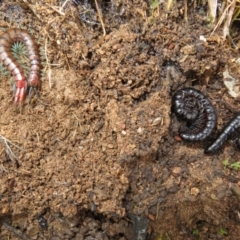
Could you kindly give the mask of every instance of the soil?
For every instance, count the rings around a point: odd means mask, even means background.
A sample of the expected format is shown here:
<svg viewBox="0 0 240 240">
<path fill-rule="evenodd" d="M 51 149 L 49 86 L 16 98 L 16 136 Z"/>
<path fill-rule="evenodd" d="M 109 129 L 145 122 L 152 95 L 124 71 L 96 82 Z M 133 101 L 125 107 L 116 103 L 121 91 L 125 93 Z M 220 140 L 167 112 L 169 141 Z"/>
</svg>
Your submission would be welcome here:
<svg viewBox="0 0 240 240">
<path fill-rule="evenodd" d="M 38 41 L 43 58 L 42 67 L 43 72 L 41 93 L 27 101 L 21 111 L 14 105 L 12 89 L 9 83 L 10 76 L 0 76 L 0 113 L 0 157 L 0 239 L 105 239 L 152 239 L 239 239 L 240 225 L 240 182 L 239 171 L 228 166 L 239 161 L 239 152 L 230 141 L 216 154 L 204 155 L 204 147 L 210 142 L 191 143 L 181 142 L 177 136 L 180 124 L 171 110 L 171 98 L 175 91 L 184 87 L 193 87 L 200 90 L 211 100 L 218 114 L 218 131 L 224 126 L 239 108 L 239 98 L 231 96 L 224 84 L 223 72 L 227 69 L 236 80 L 234 89 L 237 93 L 239 89 L 239 28 L 232 26 L 232 41 L 223 41 L 221 28 L 213 32 L 213 26 L 208 22 L 206 4 L 194 6 L 195 1 L 189 2 L 187 15 L 184 6 L 184 1 L 176 1 L 168 13 L 163 2 L 157 8 L 147 1 L 99 1 L 98 5 L 104 25 L 104 30 L 94 1 L 69 1 L 61 8 L 65 1 L 49 0 L 8 1 L 4 0 L 0 2 L 0 34 L 12 27 L 27 29 Z M 230 164 L 224 166 L 226 159 Z"/>
</svg>

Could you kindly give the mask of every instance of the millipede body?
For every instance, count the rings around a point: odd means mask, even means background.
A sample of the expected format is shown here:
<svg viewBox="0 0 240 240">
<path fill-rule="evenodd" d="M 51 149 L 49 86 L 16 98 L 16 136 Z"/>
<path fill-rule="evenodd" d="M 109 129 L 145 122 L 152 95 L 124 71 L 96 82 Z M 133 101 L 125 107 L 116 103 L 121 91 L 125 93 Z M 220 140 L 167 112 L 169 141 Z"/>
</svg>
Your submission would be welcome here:
<svg viewBox="0 0 240 240">
<path fill-rule="evenodd" d="M 232 135 L 235 132 L 240 128 L 240 113 L 239 113 L 235 115 L 223 129 L 213 143 L 205 149 L 205 153 L 213 153 L 219 150 L 224 144 Z M 237 139 L 237 143 L 239 144 L 239 139 Z"/>
<path fill-rule="evenodd" d="M 215 110 L 213 106 L 206 96 L 199 91 L 193 88 L 185 88 L 177 91 L 174 95 L 172 100 L 172 104 L 173 110 L 178 117 L 179 118 L 186 121 L 186 125 L 179 128 L 179 133 L 180 137 L 185 140 L 192 141 L 201 141 L 206 139 L 209 137 L 216 127 L 217 118 Z"/>
</svg>

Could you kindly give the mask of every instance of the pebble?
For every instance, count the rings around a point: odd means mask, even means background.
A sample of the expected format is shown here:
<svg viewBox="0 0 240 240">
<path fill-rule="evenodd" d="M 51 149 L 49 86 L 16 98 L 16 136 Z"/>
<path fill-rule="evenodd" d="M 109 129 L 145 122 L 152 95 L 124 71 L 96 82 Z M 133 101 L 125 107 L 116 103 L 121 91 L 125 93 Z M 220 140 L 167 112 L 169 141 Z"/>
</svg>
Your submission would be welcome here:
<svg viewBox="0 0 240 240">
<path fill-rule="evenodd" d="M 178 190 L 178 186 L 176 185 L 174 186 L 169 188 L 168 191 L 170 193 L 176 193 Z"/>
<path fill-rule="evenodd" d="M 155 126 L 160 124 L 161 123 L 162 123 L 163 119 L 162 117 L 157 117 L 159 118 L 154 119 L 152 125 Z M 162 124 L 161 124 L 161 125 L 162 125 Z"/>
<path fill-rule="evenodd" d="M 182 170 L 181 167 L 174 167 L 172 170 L 172 172 L 176 174 L 180 174 Z"/>
<path fill-rule="evenodd" d="M 230 188 L 233 193 L 239 198 L 240 198 L 240 188 L 237 184 L 233 184 Z"/>
<path fill-rule="evenodd" d="M 137 130 L 138 133 L 141 134 L 142 134 L 144 130 L 142 129 L 144 128 L 139 127 Z"/>
<path fill-rule="evenodd" d="M 191 195 L 197 196 L 199 194 L 200 190 L 198 188 L 194 187 L 193 188 L 192 187 L 190 191 Z"/>
</svg>

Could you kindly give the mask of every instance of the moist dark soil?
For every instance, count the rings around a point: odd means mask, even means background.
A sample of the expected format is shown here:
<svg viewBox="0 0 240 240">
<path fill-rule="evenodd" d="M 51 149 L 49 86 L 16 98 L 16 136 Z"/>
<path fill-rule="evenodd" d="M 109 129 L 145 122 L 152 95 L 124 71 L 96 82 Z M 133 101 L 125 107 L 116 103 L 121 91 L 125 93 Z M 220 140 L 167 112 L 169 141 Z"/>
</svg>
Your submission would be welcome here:
<svg viewBox="0 0 240 240">
<path fill-rule="evenodd" d="M 117 239 L 121 240 L 148 239 L 154 240 L 177 239 L 239 239 L 240 225 L 240 180 L 238 168 L 234 169 L 232 164 L 240 161 L 239 151 L 230 140 L 216 154 L 204 155 L 204 149 L 230 119 L 239 109 L 239 97 L 232 97 L 225 86 L 223 73 L 228 69 L 229 75 L 236 79 L 234 90 L 237 95 L 239 91 L 239 28 L 233 25 L 231 29 L 232 38 L 223 41 L 221 28 L 213 32 L 214 25 L 209 22 L 206 4 L 194 5 L 195 1 L 176 1 L 168 12 L 163 2 L 156 6 L 149 1 L 92 1 L 22 0 L 12 1 L 2 0 L 0 4 L 0 34 L 11 28 L 27 29 L 38 42 L 42 58 L 42 89 L 38 95 L 27 99 L 21 111 L 14 105 L 12 88 L 9 82 L 11 75 L 0 75 L 0 141 L 0 239 L 98 239 Z M 197 143 L 180 141 L 178 130 L 181 124 L 172 112 L 171 99 L 175 91 L 185 87 L 193 87 L 206 95 L 215 107 L 218 117 L 217 129 L 209 141 Z M 183 2 L 188 2 L 187 12 Z"/>
</svg>

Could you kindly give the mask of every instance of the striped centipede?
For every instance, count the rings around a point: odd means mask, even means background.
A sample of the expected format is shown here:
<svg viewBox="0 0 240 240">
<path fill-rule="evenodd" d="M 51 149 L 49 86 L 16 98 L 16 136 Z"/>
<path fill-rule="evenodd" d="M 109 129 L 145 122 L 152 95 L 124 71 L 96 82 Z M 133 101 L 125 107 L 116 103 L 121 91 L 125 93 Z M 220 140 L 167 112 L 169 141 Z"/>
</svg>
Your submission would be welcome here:
<svg viewBox="0 0 240 240">
<path fill-rule="evenodd" d="M 240 113 L 239 113 L 235 115 L 223 129 L 213 143 L 205 149 L 205 153 L 213 153 L 219 150 L 224 144 L 233 134 L 235 132 L 240 128 Z M 239 138 L 237 138 L 236 140 L 236 144 L 238 145 L 239 148 Z"/>
<path fill-rule="evenodd" d="M 217 118 L 215 110 L 213 106 L 206 96 L 199 91 L 193 88 L 186 88 L 179 90 L 175 93 L 173 97 L 172 104 L 173 110 L 177 116 L 187 122 L 186 126 L 180 127 L 179 132 L 180 137 L 185 140 L 192 141 L 201 141 L 206 139 L 209 137 L 216 127 Z"/>
<path fill-rule="evenodd" d="M 0 38 L 0 59 L 12 74 L 14 77 L 16 88 L 14 103 L 21 103 L 25 100 L 27 94 L 27 90 L 40 89 L 41 85 L 40 76 L 40 56 L 38 46 L 36 42 L 32 36 L 25 30 L 17 29 L 10 29 L 4 33 Z M 27 49 L 30 61 L 30 73 L 27 80 L 22 68 L 21 67 L 14 57 L 11 51 L 11 46 L 16 42 L 23 42 Z"/>
</svg>

